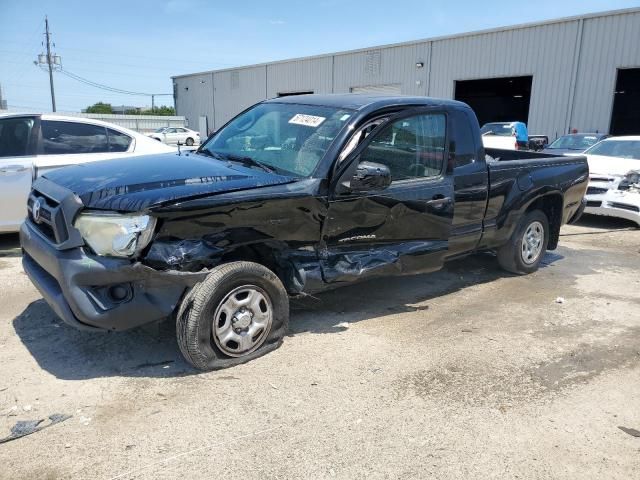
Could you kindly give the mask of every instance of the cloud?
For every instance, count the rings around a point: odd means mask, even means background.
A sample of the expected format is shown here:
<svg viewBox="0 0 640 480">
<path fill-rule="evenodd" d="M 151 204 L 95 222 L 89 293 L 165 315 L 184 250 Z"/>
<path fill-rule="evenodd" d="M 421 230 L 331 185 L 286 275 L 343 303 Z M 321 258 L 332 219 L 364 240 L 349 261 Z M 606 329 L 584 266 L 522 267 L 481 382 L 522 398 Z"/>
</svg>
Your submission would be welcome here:
<svg viewBox="0 0 640 480">
<path fill-rule="evenodd" d="M 274 25 L 282 25 L 286 23 L 284 20 L 280 19 L 276 19 L 272 20 L 269 20 L 269 24 Z"/>
</svg>

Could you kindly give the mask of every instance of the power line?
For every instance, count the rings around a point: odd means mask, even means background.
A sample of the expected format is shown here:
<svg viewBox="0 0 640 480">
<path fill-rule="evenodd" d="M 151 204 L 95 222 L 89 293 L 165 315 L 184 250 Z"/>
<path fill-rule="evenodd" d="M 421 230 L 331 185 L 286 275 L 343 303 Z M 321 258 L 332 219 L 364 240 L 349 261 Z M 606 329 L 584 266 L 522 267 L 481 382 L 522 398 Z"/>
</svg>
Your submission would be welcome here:
<svg viewBox="0 0 640 480">
<path fill-rule="evenodd" d="M 101 89 L 109 91 L 116 93 L 128 95 L 143 96 L 172 96 L 172 93 L 154 93 L 140 92 L 130 91 L 122 89 L 101 84 L 85 78 L 73 73 L 63 68 L 59 71 L 68 77 L 85 84 Z"/>
</svg>

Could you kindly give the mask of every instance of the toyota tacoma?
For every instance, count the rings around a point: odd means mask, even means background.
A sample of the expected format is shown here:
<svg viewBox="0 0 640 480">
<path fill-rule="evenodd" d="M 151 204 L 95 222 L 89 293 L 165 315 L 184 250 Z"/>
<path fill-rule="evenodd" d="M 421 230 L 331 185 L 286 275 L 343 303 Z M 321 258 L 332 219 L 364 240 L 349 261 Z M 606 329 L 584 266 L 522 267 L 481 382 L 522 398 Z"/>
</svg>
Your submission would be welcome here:
<svg viewBox="0 0 640 480">
<path fill-rule="evenodd" d="M 180 350 L 195 368 L 206 370 L 231 366 L 261 356 L 281 345 L 289 320 L 289 299 L 377 276 L 427 273 L 441 269 L 446 261 L 480 251 L 494 251 L 502 268 L 523 275 L 536 270 L 547 250 L 556 249 L 561 225 L 581 216 L 589 175 L 586 158 L 484 149 L 475 113 L 464 103 L 423 97 L 345 95 L 305 95 L 264 101 L 240 113 L 209 138 L 195 153 L 154 155 L 78 165 L 45 174 L 35 181 L 28 202 L 28 217 L 20 229 L 24 269 L 53 311 L 69 325 L 88 330 L 115 332 L 174 317 Z"/>
</svg>

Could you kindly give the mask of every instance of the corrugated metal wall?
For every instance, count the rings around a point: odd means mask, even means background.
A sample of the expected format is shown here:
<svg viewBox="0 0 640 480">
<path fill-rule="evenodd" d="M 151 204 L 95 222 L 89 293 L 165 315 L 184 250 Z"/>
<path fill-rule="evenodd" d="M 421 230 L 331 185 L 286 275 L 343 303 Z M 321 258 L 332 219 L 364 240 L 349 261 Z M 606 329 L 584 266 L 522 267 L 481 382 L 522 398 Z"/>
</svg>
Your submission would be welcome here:
<svg viewBox="0 0 640 480">
<path fill-rule="evenodd" d="M 453 98 L 455 81 L 484 78 L 529 75 L 533 75 L 531 98 L 528 126 L 530 133 L 549 134 L 562 133 L 565 129 L 565 117 L 567 112 L 572 70 L 572 60 L 576 46 L 577 22 L 564 22 L 555 24 L 469 36 L 433 42 L 430 87 L 428 94 L 435 97 Z"/>
<path fill-rule="evenodd" d="M 189 127 L 195 130 L 199 130 L 199 125 L 198 120 L 200 116 L 207 116 L 209 120 L 210 126 L 214 117 L 213 84 L 213 73 L 211 72 L 180 78 L 180 82 L 175 82 L 174 92 L 176 111 L 185 117 Z"/>
<path fill-rule="evenodd" d="M 267 65 L 267 98 L 274 98 L 281 94 L 303 91 L 311 91 L 315 93 L 324 93 L 331 92 L 332 86 L 332 66 L 333 56 L 302 60 Z"/>
<path fill-rule="evenodd" d="M 335 55 L 334 70 L 334 93 L 349 93 L 351 88 L 378 85 L 400 85 L 402 94 L 413 95 L 426 95 L 427 66 L 429 61 L 429 43 L 411 45 L 387 48 L 383 48 Z M 426 66 L 422 68 L 416 68 L 417 62 L 421 62 Z"/>
<path fill-rule="evenodd" d="M 213 78 L 214 84 L 215 116 L 214 128 L 218 128 L 233 116 L 239 112 L 256 103 L 267 98 L 266 87 L 266 65 L 254 67 L 248 67 L 240 69 L 215 72 Z"/>
<path fill-rule="evenodd" d="M 573 111 L 569 121 L 569 126 L 592 131 L 608 132 L 613 104 L 613 97 L 617 76 L 617 68 L 640 67 L 640 12 L 624 15 L 585 19 L 583 23 L 582 46 L 578 62 L 575 96 L 573 103 Z"/>
<path fill-rule="evenodd" d="M 453 98 L 456 80 L 532 75 L 533 79 L 529 117 L 529 131 L 533 134 L 545 134 L 553 138 L 573 128 L 583 131 L 608 131 L 617 68 L 640 67 L 640 8 L 557 21 L 457 36 L 286 61 L 174 78 L 177 95 L 176 105 L 178 113 L 186 116 L 191 125 L 198 115 L 208 115 L 212 129 L 215 110 L 215 129 L 219 127 L 237 113 L 254 103 L 286 93 L 309 91 L 316 93 L 345 93 L 356 87 L 399 86 L 402 94 Z M 202 78 L 213 78 L 211 84 L 200 84 Z"/>
</svg>

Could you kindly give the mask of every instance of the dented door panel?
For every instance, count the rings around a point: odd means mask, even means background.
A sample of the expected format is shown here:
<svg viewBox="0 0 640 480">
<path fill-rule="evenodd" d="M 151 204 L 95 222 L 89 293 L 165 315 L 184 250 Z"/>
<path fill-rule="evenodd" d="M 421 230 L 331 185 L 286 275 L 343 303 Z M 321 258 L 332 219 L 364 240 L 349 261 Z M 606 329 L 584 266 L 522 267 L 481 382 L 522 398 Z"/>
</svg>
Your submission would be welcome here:
<svg viewBox="0 0 640 480">
<path fill-rule="evenodd" d="M 453 199 L 453 185 L 450 177 L 441 177 L 434 180 L 397 182 L 383 192 L 373 195 L 356 195 L 330 202 L 328 216 L 323 237 L 325 248 L 321 253 L 321 264 L 326 282 L 348 281 L 365 277 L 393 274 L 424 273 L 441 268 L 448 249 L 448 242 L 454 209 L 453 201 L 447 202 L 429 203 L 435 199 Z"/>
</svg>

